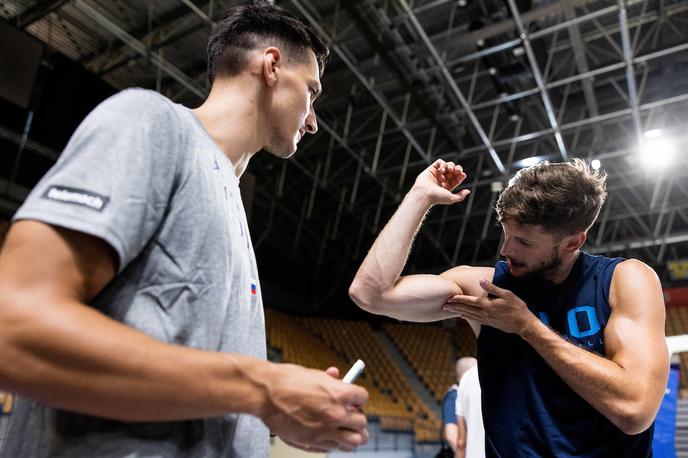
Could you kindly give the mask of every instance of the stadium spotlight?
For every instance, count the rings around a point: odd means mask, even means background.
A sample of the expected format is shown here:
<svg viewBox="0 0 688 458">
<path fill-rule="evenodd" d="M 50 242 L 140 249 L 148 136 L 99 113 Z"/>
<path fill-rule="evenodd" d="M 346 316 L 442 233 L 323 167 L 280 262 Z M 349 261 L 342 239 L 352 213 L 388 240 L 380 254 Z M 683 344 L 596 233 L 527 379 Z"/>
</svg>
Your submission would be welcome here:
<svg viewBox="0 0 688 458">
<path fill-rule="evenodd" d="M 590 163 L 591 166 L 593 170 L 599 170 L 601 166 L 601 161 L 597 159 L 593 159 Z"/>
<path fill-rule="evenodd" d="M 644 132 L 644 139 L 638 148 L 639 158 L 644 167 L 648 169 L 655 170 L 661 169 L 666 167 L 670 164 L 676 153 L 676 145 L 674 140 L 665 136 L 660 129 L 654 129 Z"/>
<path fill-rule="evenodd" d="M 535 165 L 543 161 L 543 158 L 539 156 L 533 156 L 531 157 L 525 158 L 518 162 L 518 166 L 525 168 Z"/>
</svg>

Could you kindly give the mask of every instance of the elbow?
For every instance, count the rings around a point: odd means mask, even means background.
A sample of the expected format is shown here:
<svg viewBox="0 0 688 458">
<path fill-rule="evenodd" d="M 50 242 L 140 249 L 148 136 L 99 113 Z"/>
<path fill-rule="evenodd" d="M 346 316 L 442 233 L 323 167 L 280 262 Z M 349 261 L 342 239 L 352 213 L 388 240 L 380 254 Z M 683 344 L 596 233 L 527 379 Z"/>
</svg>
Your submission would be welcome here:
<svg viewBox="0 0 688 458">
<path fill-rule="evenodd" d="M 628 417 L 624 418 L 617 422 L 617 426 L 624 434 L 629 435 L 636 435 L 641 433 L 647 430 L 650 426 L 652 424 L 653 418 L 647 419 L 643 417 Z"/>
<path fill-rule="evenodd" d="M 11 369 L 16 365 L 12 364 L 4 364 L 5 362 L 16 361 L 16 356 L 13 350 L 16 346 L 15 337 L 17 327 L 17 323 L 12 319 L 12 315 L 9 311 L 9 307 L 7 297 L 0 292 L 0 381 L 0 390 L 9 390 L 12 388 L 9 382 Z"/>
<path fill-rule="evenodd" d="M 348 292 L 350 299 L 359 307 L 369 312 L 373 303 L 370 299 L 370 295 L 366 293 L 365 289 L 359 280 L 354 279 L 354 280 L 350 286 Z"/>
<path fill-rule="evenodd" d="M 379 307 L 379 302 L 367 287 L 365 287 L 360 280 L 355 279 L 350 286 L 348 292 L 350 299 L 360 308 L 371 313 L 379 314 L 381 311 Z"/>
<path fill-rule="evenodd" d="M 656 410 L 651 410 L 632 402 L 627 402 L 627 404 L 623 410 L 612 421 L 625 435 L 637 435 L 647 430 L 651 425 L 655 418 Z"/>
</svg>

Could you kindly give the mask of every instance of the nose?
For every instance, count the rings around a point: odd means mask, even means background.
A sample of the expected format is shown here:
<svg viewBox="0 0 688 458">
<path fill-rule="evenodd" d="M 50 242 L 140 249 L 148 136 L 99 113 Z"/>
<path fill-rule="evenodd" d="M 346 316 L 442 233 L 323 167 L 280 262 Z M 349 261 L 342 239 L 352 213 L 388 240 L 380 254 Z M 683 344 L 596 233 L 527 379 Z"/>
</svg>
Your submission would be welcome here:
<svg viewBox="0 0 688 458">
<path fill-rule="evenodd" d="M 507 257 L 510 251 L 510 246 L 509 239 L 505 238 L 500 249 L 500 255 L 503 257 Z"/>
<path fill-rule="evenodd" d="M 305 122 L 306 131 L 311 134 L 315 134 L 318 130 L 317 119 L 314 108 L 309 111 L 308 117 L 307 115 Z"/>
</svg>

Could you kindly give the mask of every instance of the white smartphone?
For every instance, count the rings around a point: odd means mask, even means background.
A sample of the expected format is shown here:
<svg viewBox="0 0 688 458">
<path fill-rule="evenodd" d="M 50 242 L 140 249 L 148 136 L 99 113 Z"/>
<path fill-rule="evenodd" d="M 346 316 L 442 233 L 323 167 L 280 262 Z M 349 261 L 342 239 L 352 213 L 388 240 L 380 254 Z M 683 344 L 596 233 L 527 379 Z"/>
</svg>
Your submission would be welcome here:
<svg viewBox="0 0 688 458">
<path fill-rule="evenodd" d="M 343 378 L 342 381 L 345 383 L 352 383 L 360 376 L 362 372 L 365 367 L 365 363 L 362 360 L 358 359 L 353 365 Z"/>
</svg>

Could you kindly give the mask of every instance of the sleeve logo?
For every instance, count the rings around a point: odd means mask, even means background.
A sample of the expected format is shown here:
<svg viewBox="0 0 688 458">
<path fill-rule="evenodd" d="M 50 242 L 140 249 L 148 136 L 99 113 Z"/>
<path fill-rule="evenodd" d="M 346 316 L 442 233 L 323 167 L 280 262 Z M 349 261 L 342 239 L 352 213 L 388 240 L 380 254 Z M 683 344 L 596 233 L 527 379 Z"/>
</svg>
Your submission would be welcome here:
<svg viewBox="0 0 688 458">
<path fill-rule="evenodd" d="M 95 193 L 83 190 L 62 186 L 51 186 L 46 190 L 42 196 L 43 198 L 60 202 L 83 206 L 95 210 L 99 212 L 103 210 L 109 201 L 109 198 Z"/>
</svg>

